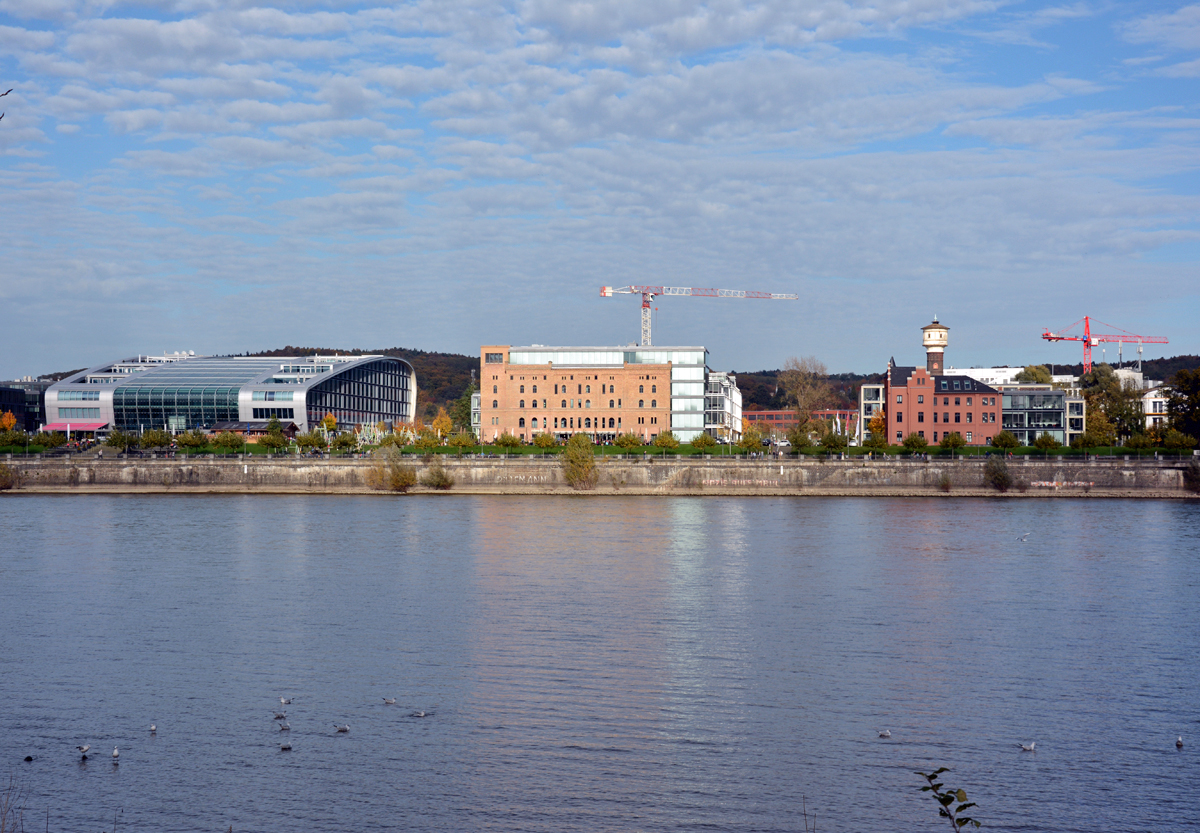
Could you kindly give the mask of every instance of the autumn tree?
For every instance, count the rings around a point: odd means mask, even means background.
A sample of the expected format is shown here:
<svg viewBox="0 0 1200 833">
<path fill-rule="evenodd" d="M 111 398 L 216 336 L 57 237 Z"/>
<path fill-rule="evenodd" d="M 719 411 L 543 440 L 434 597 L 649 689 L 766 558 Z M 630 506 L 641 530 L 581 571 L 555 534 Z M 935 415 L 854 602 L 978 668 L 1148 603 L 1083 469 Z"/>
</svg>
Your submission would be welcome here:
<svg viewBox="0 0 1200 833">
<path fill-rule="evenodd" d="M 635 448 L 643 447 L 643 439 L 633 432 L 626 432 L 616 437 L 614 444 L 623 449 L 629 450 Z"/>
<path fill-rule="evenodd" d="M 1030 383 L 1049 384 L 1052 380 L 1052 376 L 1048 367 L 1044 365 L 1030 365 L 1023 368 L 1015 377 L 1015 381 L 1019 383 Z"/>
<path fill-rule="evenodd" d="M 913 432 L 905 437 L 902 443 L 904 449 L 910 453 L 917 453 L 924 452 L 928 446 L 928 441 L 917 433 Z"/>
<path fill-rule="evenodd" d="M 791 405 L 796 409 L 798 426 L 804 429 L 815 411 L 826 407 L 832 395 L 832 389 L 828 381 L 828 371 L 823 362 L 811 356 L 801 358 L 791 357 L 786 362 L 778 378 Z"/>
<path fill-rule="evenodd" d="M 557 446 L 557 441 L 554 435 L 549 432 L 543 432 L 536 435 L 533 439 L 533 444 L 544 451 L 553 448 Z"/>
<path fill-rule="evenodd" d="M 337 430 L 337 420 L 332 413 L 327 413 L 325 417 L 321 421 L 320 425 L 328 432 L 332 432 Z"/>
<path fill-rule="evenodd" d="M 173 439 L 171 434 L 165 430 L 155 429 L 150 429 L 143 432 L 139 440 L 139 446 L 143 449 L 163 448 L 170 445 Z"/>
<path fill-rule="evenodd" d="M 737 444 L 743 451 L 749 452 L 761 449 L 763 436 L 759 429 L 753 425 L 745 425 L 742 436 Z"/>
<path fill-rule="evenodd" d="M 521 439 L 506 430 L 498 436 L 493 442 L 494 445 L 501 447 L 507 450 L 515 449 L 523 444 Z"/>
<path fill-rule="evenodd" d="M 1045 451 L 1051 451 L 1061 448 L 1062 444 L 1060 441 L 1048 432 L 1043 432 L 1038 435 L 1033 444 L 1037 449 Z"/>
<path fill-rule="evenodd" d="M 678 448 L 680 444 L 679 440 L 672 431 L 668 430 L 658 434 L 654 441 L 655 447 L 665 450 L 674 450 Z"/>
<path fill-rule="evenodd" d="M 594 449 L 590 437 L 582 433 L 576 433 L 569 439 L 561 456 L 561 462 L 564 478 L 569 485 L 578 490 L 589 490 L 595 487 L 598 477 L 598 471 L 595 460 Z"/>
<path fill-rule="evenodd" d="M 864 440 L 864 446 L 873 450 L 881 450 L 886 449 L 888 445 L 886 433 L 887 429 L 885 412 L 877 409 L 868 424 L 868 435 Z"/>
<path fill-rule="evenodd" d="M 0 418 L 0 432 L 9 432 L 16 426 L 16 418 L 11 410 L 4 413 Z"/>
<path fill-rule="evenodd" d="M 447 445 L 456 449 L 460 457 L 466 448 L 474 448 L 477 444 L 474 434 L 468 430 L 460 430 L 447 438 Z"/>
<path fill-rule="evenodd" d="M 213 445 L 227 452 L 231 452 L 243 447 L 245 440 L 242 436 L 234 432 L 229 431 L 225 431 L 218 434 L 213 441 Z"/>
<path fill-rule="evenodd" d="M 453 428 L 453 422 L 451 418 L 444 407 L 440 407 L 436 416 L 432 422 L 432 428 L 434 432 L 439 439 L 449 436 Z"/>
<path fill-rule="evenodd" d="M 690 444 L 692 448 L 703 452 L 716 446 L 717 443 L 713 437 L 707 433 L 702 432 L 693 439 Z"/>
</svg>

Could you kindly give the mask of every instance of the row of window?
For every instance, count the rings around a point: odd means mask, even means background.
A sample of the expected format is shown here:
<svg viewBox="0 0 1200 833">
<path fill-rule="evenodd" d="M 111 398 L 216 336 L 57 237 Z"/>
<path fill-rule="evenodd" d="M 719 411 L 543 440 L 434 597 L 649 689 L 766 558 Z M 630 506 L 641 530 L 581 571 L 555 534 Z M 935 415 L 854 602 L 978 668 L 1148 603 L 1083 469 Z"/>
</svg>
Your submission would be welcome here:
<svg viewBox="0 0 1200 833">
<path fill-rule="evenodd" d="M 996 422 L 995 412 L 984 412 L 980 414 L 982 423 Z M 925 423 L 925 412 L 921 411 L 917 413 L 917 423 Z M 948 423 L 951 421 L 949 412 L 943 412 L 941 422 Z M 958 423 L 962 422 L 962 412 L 955 412 L 953 422 Z M 973 412 L 967 412 L 965 422 L 968 423 L 973 423 Z M 903 412 L 896 413 L 896 423 L 903 423 Z M 932 422 L 939 423 L 938 412 L 934 411 L 932 414 Z"/>
<path fill-rule="evenodd" d="M 591 384 L 587 385 L 577 385 L 577 394 L 591 394 Z M 568 393 L 568 385 L 561 385 L 561 393 L 559 384 L 554 384 L 554 392 L 556 395 Z M 615 393 L 615 386 L 611 385 L 602 384 L 600 394 Z M 519 385 L 519 393 L 525 394 L 525 385 Z M 531 385 L 531 393 L 537 394 L 537 385 Z M 638 393 L 644 393 L 644 385 L 638 385 Z M 657 393 L 657 385 L 651 385 L 651 393 Z M 493 385 L 493 394 L 498 394 L 498 385 Z"/>
<path fill-rule="evenodd" d="M 252 401 L 293 401 L 294 391 L 252 391 Z"/>
<path fill-rule="evenodd" d="M 99 401 L 99 390 L 92 391 L 74 390 L 60 390 L 57 397 L 59 401 Z"/>
<path fill-rule="evenodd" d="M 986 397 L 981 397 L 981 405 L 994 407 L 996 404 L 996 397 Z M 943 397 L 942 402 L 943 406 L 950 406 L 950 397 Z M 917 404 L 924 404 L 924 395 L 921 394 L 917 395 Z M 896 399 L 897 404 L 903 404 L 903 394 L 897 394 Z M 973 397 L 966 397 L 966 406 L 971 407 L 973 404 Z M 961 406 L 961 397 L 954 397 L 954 406 Z M 936 405 L 938 397 L 934 396 L 931 404 Z"/>
<path fill-rule="evenodd" d="M 568 400 L 561 400 L 561 408 L 565 409 L 579 407 L 579 408 L 590 409 L 591 405 L 591 400 L 582 400 L 578 401 L 578 406 L 573 398 L 568 406 Z M 622 407 L 621 400 L 609 400 L 609 409 Z M 526 409 L 526 400 L 521 399 L 517 408 L 522 409 Z M 537 400 L 530 400 L 530 407 L 535 409 L 539 407 Z M 638 408 L 645 408 L 645 400 L 638 400 Z M 650 400 L 650 408 L 657 408 L 657 400 Z M 492 406 L 494 410 L 499 408 L 498 400 L 493 400 Z M 540 404 L 543 409 L 547 408 L 547 400 L 543 399 Z"/>
<path fill-rule="evenodd" d="M 621 418 L 607 418 L 607 427 L 605 418 L 598 418 L 594 420 L 590 417 L 578 418 L 564 418 L 553 418 L 553 430 L 571 430 L 577 428 L 597 428 L 602 429 L 606 427 L 616 429 L 621 428 Z M 541 419 L 541 427 L 545 430 L 551 430 L 550 418 Z M 539 427 L 539 419 L 535 417 L 530 419 L 530 428 L 535 429 Z M 526 428 L 526 418 L 519 418 L 518 423 L 518 428 Z"/>
<path fill-rule="evenodd" d="M 100 418 L 100 408 L 74 407 L 58 408 L 58 413 L 59 419 Z"/>
<path fill-rule="evenodd" d="M 252 418 L 256 420 L 268 419 L 275 417 L 282 419 L 294 419 L 294 408 L 252 408 Z"/>
<path fill-rule="evenodd" d="M 973 443 L 973 432 L 966 432 L 965 439 L 967 443 Z M 934 431 L 933 434 L 933 442 L 938 443 L 938 432 Z M 902 442 L 902 432 L 897 432 L 897 440 Z M 925 431 L 917 431 L 918 435 L 923 438 L 925 437 Z M 991 438 L 988 438 L 987 443 L 991 445 Z M 944 432 L 947 435 L 958 432 Z"/>
</svg>

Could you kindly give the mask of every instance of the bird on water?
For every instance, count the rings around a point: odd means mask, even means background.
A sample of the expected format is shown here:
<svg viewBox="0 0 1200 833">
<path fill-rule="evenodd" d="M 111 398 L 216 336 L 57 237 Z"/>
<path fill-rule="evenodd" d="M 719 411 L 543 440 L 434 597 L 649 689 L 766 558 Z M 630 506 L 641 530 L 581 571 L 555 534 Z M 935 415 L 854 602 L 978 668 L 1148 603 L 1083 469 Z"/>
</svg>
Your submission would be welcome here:
<svg viewBox="0 0 1200 833">
<path fill-rule="evenodd" d="M 281 696 L 279 699 L 282 705 L 287 705 L 292 703 L 292 698 L 285 698 Z"/>
<path fill-rule="evenodd" d="M 289 740 L 281 743 L 280 748 L 281 751 L 292 751 L 292 746 Z"/>
<path fill-rule="evenodd" d="M 350 731 L 350 727 L 348 724 L 342 725 L 334 724 L 336 729 L 336 733 L 347 733 Z"/>
<path fill-rule="evenodd" d="M 118 764 L 119 752 L 115 746 L 112 755 L 113 760 L 114 764 Z"/>
<path fill-rule="evenodd" d="M 1027 744 L 1022 743 L 1020 746 L 1023 751 L 1030 752 L 1035 752 L 1036 742 L 1031 742 Z"/>
<path fill-rule="evenodd" d="M 886 729 L 877 733 L 880 738 L 891 738 L 891 731 Z"/>
<path fill-rule="evenodd" d="M 285 711 L 274 711 L 274 719 L 278 721 L 281 720 L 285 720 L 287 716 Z"/>
<path fill-rule="evenodd" d="M 388 698 L 384 697 L 386 698 L 382 698 L 385 704 L 390 705 L 396 705 L 396 698 Z"/>
<path fill-rule="evenodd" d="M 1175 745 L 1177 749 L 1181 749 L 1183 748 L 1183 744 L 1181 736 L 1178 736 Z"/>
<path fill-rule="evenodd" d="M 290 725 L 285 722 L 279 724 L 281 732 L 290 730 Z"/>
<path fill-rule="evenodd" d="M 1021 536 L 1017 536 L 1016 540 L 1022 542 L 1027 542 L 1028 537 L 1031 533 L 1027 532 Z"/>
<path fill-rule="evenodd" d="M 156 726 L 155 724 L 151 724 L 149 728 L 150 733 L 152 734 L 156 734 Z"/>
</svg>

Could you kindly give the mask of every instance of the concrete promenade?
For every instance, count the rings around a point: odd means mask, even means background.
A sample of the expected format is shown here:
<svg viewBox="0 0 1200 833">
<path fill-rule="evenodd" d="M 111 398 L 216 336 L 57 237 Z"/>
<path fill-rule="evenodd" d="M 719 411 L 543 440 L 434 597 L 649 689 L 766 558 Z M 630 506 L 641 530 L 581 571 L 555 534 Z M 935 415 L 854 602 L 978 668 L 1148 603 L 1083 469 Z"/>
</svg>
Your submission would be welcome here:
<svg viewBox="0 0 1200 833">
<path fill-rule="evenodd" d="M 812 460 L 657 458 L 648 460 L 638 457 L 598 459 L 599 478 L 594 490 L 579 492 L 566 485 L 558 460 L 529 458 L 441 458 L 456 483 L 445 494 L 478 494 L 858 496 L 1132 497 L 1198 499 L 1184 487 L 1184 461 L 1119 459 L 1065 460 L 1017 457 L 1007 462 L 1015 487 L 1003 495 L 983 484 L 983 458 L 953 460 Z M 82 494 L 146 493 L 391 494 L 370 489 L 367 474 L 376 463 L 369 459 L 308 459 L 252 456 L 241 458 L 144 459 L 22 458 L 0 459 L 18 474 L 18 486 L 4 495 L 61 493 Z M 423 473 L 427 465 L 415 457 L 405 462 Z M 409 494 L 433 492 L 417 486 Z"/>
</svg>

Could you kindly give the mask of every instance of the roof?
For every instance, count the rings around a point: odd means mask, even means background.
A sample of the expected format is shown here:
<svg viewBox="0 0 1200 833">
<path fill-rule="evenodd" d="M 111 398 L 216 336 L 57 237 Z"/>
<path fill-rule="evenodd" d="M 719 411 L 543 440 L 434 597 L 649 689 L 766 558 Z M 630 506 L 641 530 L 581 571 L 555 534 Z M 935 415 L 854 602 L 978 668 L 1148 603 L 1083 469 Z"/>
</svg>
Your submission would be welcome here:
<svg viewBox="0 0 1200 833">
<path fill-rule="evenodd" d="M 47 432 L 57 431 L 66 432 L 67 430 L 80 431 L 95 431 L 107 426 L 108 422 L 59 422 L 46 425 L 43 430 Z"/>
<path fill-rule="evenodd" d="M 915 366 L 911 367 L 904 367 L 894 366 L 891 370 L 890 384 L 895 386 L 902 387 L 907 386 L 908 380 L 917 369 Z"/>
<path fill-rule="evenodd" d="M 270 425 L 270 421 L 252 421 L 248 422 L 234 421 L 215 422 L 211 430 L 216 431 L 241 431 L 264 432 L 268 431 Z M 297 426 L 293 421 L 282 422 L 281 420 L 280 425 L 282 431 L 293 430 L 297 430 Z"/>
</svg>

